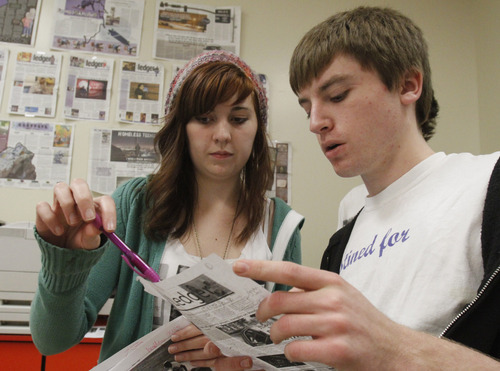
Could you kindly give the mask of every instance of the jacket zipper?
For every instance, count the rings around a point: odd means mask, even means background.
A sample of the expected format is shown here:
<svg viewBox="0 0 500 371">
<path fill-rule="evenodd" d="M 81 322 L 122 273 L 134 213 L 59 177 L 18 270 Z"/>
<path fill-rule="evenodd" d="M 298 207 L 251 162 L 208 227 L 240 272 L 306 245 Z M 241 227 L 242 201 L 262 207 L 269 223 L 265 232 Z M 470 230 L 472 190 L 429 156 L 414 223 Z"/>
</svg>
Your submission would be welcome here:
<svg viewBox="0 0 500 371">
<path fill-rule="evenodd" d="M 473 305 L 477 302 L 487 288 L 500 271 L 500 266 L 498 266 L 495 271 L 491 274 L 489 278 L 485 284 L 481 289 L 474 299 L 451 321 L 440 335 L 439 338 L 443 337 L 446 333 L 458 320 L 460 318 L 467 312 L 468 312 Z"/>
</svg>

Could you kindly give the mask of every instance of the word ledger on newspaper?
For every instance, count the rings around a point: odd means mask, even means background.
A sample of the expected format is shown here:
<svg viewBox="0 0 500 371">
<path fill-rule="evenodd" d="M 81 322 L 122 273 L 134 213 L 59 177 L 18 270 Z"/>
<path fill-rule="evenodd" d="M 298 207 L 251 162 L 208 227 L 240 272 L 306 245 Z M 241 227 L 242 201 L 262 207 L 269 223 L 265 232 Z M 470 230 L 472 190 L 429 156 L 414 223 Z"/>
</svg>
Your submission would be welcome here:
<svg viewBox="0 0 500 371">
<path fill-rule="evenodd" d="M 270 327 L 278 318 L 273 318 L 263 323 L 259 322 L 255 316 L 259 303 L 270 294 L 265 288 L 253 280 L 237 276 L 232 270 L 231 266 L 218 256 L 213 254 L 194 266 L 169 279 L 157 283 L 153 283 L 139 278 L 147 292 L 169 301 L 187 320 L 195 325 L 220 348 L 223 353 L 228 356 L 247 355 L 253 357 L 254 369 L 277 370 L 334 370 L 326 365 L 314 363 L 290 362 L 284 355 L 284 346 L 295 339 L 290 339 L 279 344 L 273 344 L 270 338 Z"/>
</svg>

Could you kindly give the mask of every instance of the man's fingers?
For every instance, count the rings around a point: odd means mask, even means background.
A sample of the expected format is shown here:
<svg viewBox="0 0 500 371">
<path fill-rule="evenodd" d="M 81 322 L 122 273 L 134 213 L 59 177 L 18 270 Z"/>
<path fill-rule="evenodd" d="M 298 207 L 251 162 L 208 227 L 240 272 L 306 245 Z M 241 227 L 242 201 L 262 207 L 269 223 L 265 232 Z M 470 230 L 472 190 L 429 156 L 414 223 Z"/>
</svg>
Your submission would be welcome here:
<svg viewBox="0 0 500 371">
<path fill-rule="evenodd" d="M 330 362 L 332 358 L 342 360 L 344 359 L 349 355 L 345 353 L 347 348 L 340 345 L 333 344 L 326 339 L 313 339 L 308 340 L 295 340 L 286 345 L 284 352 L 287 359 L 292 362 L 318 362 L 326 364 Z M 336 364 L 335 367 L 340 367 L 340 364 Z M 325 352 L 325 349 L 329 349 L 329 352 Z M 329 355 L 329 357 L 325 359 L 325 355 Z"/>
<path fill-rule="evenodd" d="M 314 314 L 288 314 L 281 317 L 271 326 L 270 335 L 274 343 L 279 343 L 287 339 L 294 337 L 307 336 L 311 336 L 315 338 L 327 336 L 331 335 L 333 331 L 339 335 L 344 330 L 334 331 L 341 327 L 341 321 L 334 318 L 332 322 L 325 325 L 327 318 L 326 314 L 322 314 L 318 315 Z M 336 316 L 336 313 L 328 315 L 331 318 Z M 330 324 L 334 322 L 334 330 L 332 330 L 332 325 Z"/>
<path fill-rule="evenodd" d="M 239 260 L 233 263 L 233 271 L 240 276 L 251 278 L 255 280 L 276 282 L 304 290 L 316 290 L 325 286 L 331 283 L 338 276 L 334 273 L 299 265 L 291 262 L 277 261 L 251 260 Z"/>
</svg>

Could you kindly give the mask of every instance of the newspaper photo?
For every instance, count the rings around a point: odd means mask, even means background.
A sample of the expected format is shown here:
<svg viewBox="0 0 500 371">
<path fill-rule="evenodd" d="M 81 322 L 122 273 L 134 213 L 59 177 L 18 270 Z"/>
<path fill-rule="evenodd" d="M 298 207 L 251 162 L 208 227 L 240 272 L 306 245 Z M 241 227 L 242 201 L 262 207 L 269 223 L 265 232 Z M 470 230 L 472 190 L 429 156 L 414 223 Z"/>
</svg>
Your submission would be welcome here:
<svg viewBox="0 0 500 371">
<path fill-rule="evenodd" d="M 65 119 L 107 121 L 109 118 L 109 113 L 113 72 L 114 60 L 110 58 L 71 56 L 69 62 L 64 112 Z"/>
<path fill-rule="evenodd" d="M 95 54 L 100 53 L 131 56 L 136 57 L 139 51 L 142 30 L 144 7 L 144 0 L 56 0 L 55 10 L 52 43 L 51 48 L 61 50 L 72 50 L 80 52 L 87 52 Z"/>
<path fill-rule="evenodd" d="M 109 371 L 132 370 L 137 371 L 142 370 L 146 371 L 155 370 L 185 371 L 191 368 L 188 364 L 180 364 L 174 361 L 174 356 L 168 352 L 168 347 L 172 344 L 171 337 L 174 333 L 191 324 L 186 318 L 181 316 L 170 322 L 160 327 L 133 343 L 126 347 L 92 369 L 92 371 Z"/>
<path fill-rule="evenodd" d="M 91 133 L 89 162 L 88 171 L 88 182 L 90 187 L 93 191 L 105 194 L 111 194 L 118 186 L 131 179 L 140 176 L 145 176 L 153 173 L 159 163 L 159 159 L 154 149 L 154 142 L 155 132 L 147 131 L 123 130 L 99 129 L 93 129 Z"/>
<path fill-rule="evenodd" d="M 221 349 L 223 354 L 229 356 L 246 355 L 252 357 L 254 369 L 275 370 L 334 370 L 328 366 L 316 363 L 291 362 L 284 356 L 284 346 L 297 338 L 289 339 L 279 344 L 273 344 L 270 338 L 270 327 L 278 318 L 272 318 L 262 324 L 256 319 L 255 314 L 259 304 L 270 292 L 251 279 L 240 277 L 234 274 L 230 265 L 214 253 L 194 266 L 168 279 L 155 283 L 139 278 L 146 291 L 158 297 L 168 301 L 185 317 L 194 324 Z"/>
<path fill-rule="evenodd" d="M 12 114 L 18 114 L 30 116 L 54 117 L 55 113 L 61 66 L 61 55 L 57 53 L 33 52 L 22 51 L 17 53 L 13 82 L 10 91 L 10 98 L 8 106 L 8 112 Z"/>
<path fill-rule="evenodd" d="M 0 48 L 0 102 L 2 102 L 4 86 L 5 84 L 5 79 L 7 67 L 8 62 L 9 50 L 5 48 Z"/>
<path fill-rule="evenodd" d="M 205 5 L 182 3 L 174 3 L 156 0 L 155 29 L 154 33 L 153 52 L 154 57 L 161 59 L 188 60 L 206 50 L 213 50 L 224 49 L 239 55 L 241 26 L 241 8 L 237 6 L 214 7 Z"/>
<path fill-rule="evenodd" d="M 32 188 L 52 188 L 57 182 L 62 181 L 69 183 L 73 144 L 74 129 L 72 124 L 18 121 L 0 121 L 0 186 L 5 187 Z"/>
<path fill-rule="evenodd" d="M 21 44 L 34 46 L 41 3 L 41 0 L 20 1 L 18 0 L 0 0 L 0 23 L 2 26 L 2 31 L 0 34 L 0 42 Z"/>
<path fill-rule="evenodd" d="M 123 60 L 120 66 L 120 91 L 117 114 L 117 120 L 121 122 L 130 123 L 153 124 L 159 124 L 161 116 L 164 86 L 164 67 L 162 63 L 131 61 L 127 61 Z"/>
</svg>

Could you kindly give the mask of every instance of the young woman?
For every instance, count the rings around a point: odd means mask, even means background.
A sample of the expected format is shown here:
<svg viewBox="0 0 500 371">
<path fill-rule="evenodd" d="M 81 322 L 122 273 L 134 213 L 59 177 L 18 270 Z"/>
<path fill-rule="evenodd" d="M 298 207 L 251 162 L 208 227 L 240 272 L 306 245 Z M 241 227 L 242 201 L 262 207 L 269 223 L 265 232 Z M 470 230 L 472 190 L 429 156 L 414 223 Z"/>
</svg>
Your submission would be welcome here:
<svg viewBox="0 0 500 371">
<path fill-rule="evenodd" d="M 117 189 L 112 196 L 93 198 L 88 186 L 83 180 L 75 180 L 69 186 L 61 182 L 54 188 L 54 204 L 42 203 L 37 204 L 36 234 L 42 253 L 42 269 L 40 273 L 39 288 L 32 304 L 30 327 L 35 344 L 43 354 L 52 354 L 61 352 L 78 343 L 94 323 L 102 306 L 114 293 L 114 303 L 108 320 L 100 356 L 101 361 L 176 316 L 169 306 L 144 291 L 135 274 L 120 258 L 120 251 L 104 239 L 92 223 L 97 211 L 102 217 L 104 229 L 114 231 L 165 279 L 214 252 L 231 263 L 237 258 L 300 261 L 300 229 L 304 220 L 280 199 L 266 199 L 265 192 L 273 177 L 266 132 L 267 98 L 259 79 L 239 57 L 224 51 L 212 51 L 200 55 L 189 62 L 172 81 L 166 102 L 165 123 L 155 138 L 155 145 L 161 157 L 159 170 L 147 178 L 135 178 Z M 196 341 L 189 339 L 176 345 L 187 351 L 203 348 L 206 341 L 202 335 L 194 333 Z M 193 350 L 186 358 L 193 359 L 200 353 Z"/>
</svg>

